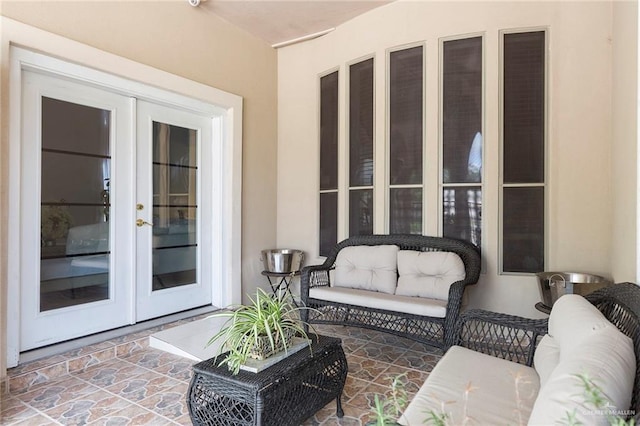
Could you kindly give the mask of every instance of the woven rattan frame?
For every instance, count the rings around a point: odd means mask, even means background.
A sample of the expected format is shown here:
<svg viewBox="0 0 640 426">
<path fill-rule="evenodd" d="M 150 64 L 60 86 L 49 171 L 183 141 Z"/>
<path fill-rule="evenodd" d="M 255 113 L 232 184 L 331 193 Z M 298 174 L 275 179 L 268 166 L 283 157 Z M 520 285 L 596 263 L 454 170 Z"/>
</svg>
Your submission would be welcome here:
<svg viewBox="0 0 640 426">
<path fill-rule="evenodd" d="M 547 333 L 548 319 L 531 319 L 481 310 L 470 310 L 460 315 L 456 330 L 458 345 L 483 353 L 527 365 L 532 366 L 534 353 L 540 337 Z M 598 308 L 610 322 L 617 326 L 620 330 L 632 339 L 636 358 L 636 372 L 630 409 L 634 416 L 637 424 L 640 419 L 640 288 L 632 283 L 623 283 L 603 288 L 586 296 L 588 300 Z"/>
<path fill-rule="evenodd" d="M 636 360 L 636 373 L 633 390 L 631 407 L 630 408 L 634 413 L 636 424 L 640 423 L 640 322 L 639 318 L 640 314 L 640 287 L 632 283 L 621 283 L 598 290 L 585 297 L 600 310 L 610 322 L 617 326 L 621 331 L 632 339 L 634 345 L 634 349 Z"/>
<path fill-rule="evenodd" d="M 312 353 L 306 347 L 259 373 L 240 371 L 237 375 L 233 375 L 226 366 L 218 366 L 220 359 L 213 358 L 197 364 L 193 367 L 194 374 L 187 394 L 187 403 L 193 425 L 225 426 L 262 425 L 285 426 L 297 426 L 333 400 L 337 401 L 337 416 L 342 417 L 343 413 L 340 400 L 348 370 L 346 358 L 339 338 L 313 335 Z"/>
<path fill-rule="evenodd" d="M 482 310 L 470 310 L 461 314 L 456 328 L 458 338 L 457 345 L 496 357 L 508 360 L 529 366 L 533 365 L 533 356 L 540 337 L 547 333 L 548 319 L 532 319 Z"/>
<path fill-rule="evenodd" d="M 302 310 L 303 319 L 310 323 L 338 324 L 361 327 L 390 333 L 424 343 L 442 349 L 448 348 L 455 341 L 455 325 L 461 308 L 464 291 L 467 285 L 475 284 L 478 280 L 481 267 L 479 250 L 473 245 L 464 241 L 447 238 L 416 235 L 392 234 L 394 235 L 376 235 L 352 237 L 337 244 L 322 265 L 306 266 L 301 273 L 301 298 L 304 305 L 318 310 Z M 313 287 L 330 286 L 330 270 L 334 268 L 335 261 L 340 250 L 349 246 L 365 246 L 385 245 L 396 245 L 402 250 L 449 252 L 457 253 L 464 263 L 466 274 L 465 279 L 454 283 L 450 286 L 445 318 L 415 315 L 378 309 L 369 308 L 310 298 L 309 289 Z"/>
</svg>

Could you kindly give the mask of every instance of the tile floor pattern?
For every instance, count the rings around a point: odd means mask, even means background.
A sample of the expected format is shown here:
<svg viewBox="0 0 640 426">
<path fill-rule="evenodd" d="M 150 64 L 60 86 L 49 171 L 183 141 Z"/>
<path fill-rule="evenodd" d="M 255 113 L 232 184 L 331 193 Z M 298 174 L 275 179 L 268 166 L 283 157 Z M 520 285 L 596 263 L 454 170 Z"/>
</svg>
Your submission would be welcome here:
<svg viewBox="0 0 640 426">
<path fill-rule="evenodd" d="M 0 395 L 0 425 L 191 425 L 185 398 L 191 375 L 192 361 L 148 347 L 148 335 L 165 328 L 184 322 L 184 320 L 162 327 L 158 327 L 118 339 L 27 364 L 9 371 L 10 392 Z M 364 425 L 368 419 L 369 408 L 374 394 L 387 392 L 391 377 L 406 373 L 406 389 L 410 398 L 417 391 L 441 356 L 441 352 L 412 341 L 387 334 L 356 328 L 337 326 L 317 326 L 318 333 L 340 337 L 348 361 L 349 371 L 342 399 L 345 416 L 339 420 L 335 414 L 335 400 L 304 422 L 303 426 L 330 425 Z"/>
</svg>

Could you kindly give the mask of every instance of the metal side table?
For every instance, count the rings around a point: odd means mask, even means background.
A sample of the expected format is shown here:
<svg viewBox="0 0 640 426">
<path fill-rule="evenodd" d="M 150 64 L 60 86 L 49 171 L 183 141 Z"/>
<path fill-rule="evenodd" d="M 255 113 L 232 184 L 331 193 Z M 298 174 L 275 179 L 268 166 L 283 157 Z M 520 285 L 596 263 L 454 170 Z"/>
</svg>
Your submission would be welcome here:
<svg viewBox="0 0 640 426">
<path fill-rule="evenodd" d="M 289 294 L 291 300 L 295 300 L 291 292 L 290 287 L 292 281 L 294 277 L 300 275 L 300 270 L 287 273 L 269 272 L 271 271 L 263 270 L 262 275 L 266 276 L 274 295 L 277 295 L 279 291 L 283 291 Z"/>
</svg>

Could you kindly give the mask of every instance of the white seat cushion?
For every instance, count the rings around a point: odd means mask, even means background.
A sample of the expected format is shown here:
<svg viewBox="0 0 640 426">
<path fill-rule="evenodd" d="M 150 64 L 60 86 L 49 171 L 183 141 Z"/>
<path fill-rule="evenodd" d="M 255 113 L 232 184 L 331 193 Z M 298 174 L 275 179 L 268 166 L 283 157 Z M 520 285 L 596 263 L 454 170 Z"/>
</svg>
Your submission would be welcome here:
<svg viewBox="0 0 640 426">
<path fill-rule="evenodd" d="M 452 346 L 437 364 L 398 422 L 404 425 L 422 425 L 429 416 L 430 411 L 440 415 L 443 411 L 448 414 L 447 424 L 458 425 L 466 424 L 481 425 L 492 425 L 525 424 L 529 416 L 539 389 L 538 375 L 533 368 L 487 355 L 457 346 Z"/>
<path fill-rule="evenodd" d="M 398 270 L 399 276 L 396 294 L 406 296 L 413 296 L 448 300 L 450 284 L 464 279 L 466 274 L 464 264 L 460 257 L 456 253 L 448 252 L 421 252 L 409 250 L 398 251 Z"/>
<path fill-rule="evenodd" d="M 440 318 L 444 318 L 446 314 L 446 306 L 447 302 L 441 300 L 422 298 L 401 296 L 363 290 L 338 287 L 316 287 L 309 290 L 309 298 L 348 304 L 370 308 L 375 308 L 392 311 Z"/>
<path fill-rule="evenodd" d="M 398 246 L 392 245 L 382 245 L 378 246 L 353 246 L 342 248 L 339 252 L 335 264 L 335 278 L 333 286 L 358 289 L 394 294 L 397 286 L 397 258 Z"/>
</svg>

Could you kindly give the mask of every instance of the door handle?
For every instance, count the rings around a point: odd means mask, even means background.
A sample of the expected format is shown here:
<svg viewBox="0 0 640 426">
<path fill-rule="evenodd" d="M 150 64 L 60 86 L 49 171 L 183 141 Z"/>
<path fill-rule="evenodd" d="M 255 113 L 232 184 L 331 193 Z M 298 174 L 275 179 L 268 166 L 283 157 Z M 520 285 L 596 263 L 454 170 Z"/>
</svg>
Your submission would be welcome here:
<svg viewBox="0 0 640 426">
<path fill-rule="evenodd" d="M 137 219 L 136 221 L 136 225 L 139 227 L 141 227 L 145 225 L 153 226 L 153 224 L 142 219 Z"/>
</svg>

